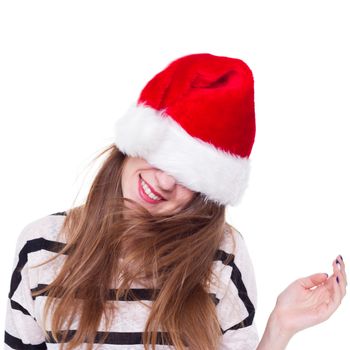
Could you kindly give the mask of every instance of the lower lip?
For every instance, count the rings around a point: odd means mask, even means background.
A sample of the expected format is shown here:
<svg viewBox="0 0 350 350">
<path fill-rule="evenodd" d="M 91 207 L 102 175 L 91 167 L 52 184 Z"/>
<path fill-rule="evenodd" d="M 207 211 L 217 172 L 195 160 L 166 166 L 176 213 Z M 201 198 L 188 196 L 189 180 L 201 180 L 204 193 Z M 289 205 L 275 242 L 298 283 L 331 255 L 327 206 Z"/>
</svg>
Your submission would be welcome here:
<svg viewBox="0 0 350 350">
<path fill-rule="evenodd" d="M 162 200 L 163 199 L 159 200 L 154 200 L 147 196 L 147 194 L 145 193 L 141 184 L 141 178 L 139 178 L 138 188 L 139 190 L 140 195 L 142 198 L 144 200 L 149 203 L 155 204 L 161 202 Z"/>
</svg>

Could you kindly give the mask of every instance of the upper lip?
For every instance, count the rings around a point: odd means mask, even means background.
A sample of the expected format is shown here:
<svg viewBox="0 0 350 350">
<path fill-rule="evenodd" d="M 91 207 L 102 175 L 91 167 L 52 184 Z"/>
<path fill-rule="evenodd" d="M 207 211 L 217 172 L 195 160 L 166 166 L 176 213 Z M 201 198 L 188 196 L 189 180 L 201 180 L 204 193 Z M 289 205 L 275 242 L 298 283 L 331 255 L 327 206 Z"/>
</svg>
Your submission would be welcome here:
<svg viewBox="0 0 350 350">
<path fill-rule="evenodd" d="M 150 184 L 141 177 L 141 174 L 140 177 L 149 187 L 154 194 L 160 197 L 164 200 L 166 199 L 160 194 L 156 191 L 154 189 Z"/>
</svg>

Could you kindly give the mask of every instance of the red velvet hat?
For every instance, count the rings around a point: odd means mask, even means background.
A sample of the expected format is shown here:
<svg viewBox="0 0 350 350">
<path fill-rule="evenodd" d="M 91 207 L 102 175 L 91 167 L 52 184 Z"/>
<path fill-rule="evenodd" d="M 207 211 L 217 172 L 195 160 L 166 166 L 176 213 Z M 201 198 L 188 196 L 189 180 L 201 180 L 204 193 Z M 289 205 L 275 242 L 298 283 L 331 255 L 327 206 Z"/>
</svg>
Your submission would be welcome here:
<svg viewBox="0 0 350 350">
<path fill-rule="evenodd" d="M 203 53 L 189 55 L 176 59 L 149 81 L 143 89 L 136 103 L 132 105 L 126 113 L 117 119 L 115 126 L 115 144 L 122 152 L 131 156 L 144 158 L 148 163 L 170 174 L 181 184 L 194 191 L 199 191 L 206 195 L 206 199 L 225 205 L 234 205 L 239 202 L 248 184 L 250 169 L 250 155 L 255 137 L 254 85 L 252 72 L 245 62 L 239 59 Z"/>
</svg>

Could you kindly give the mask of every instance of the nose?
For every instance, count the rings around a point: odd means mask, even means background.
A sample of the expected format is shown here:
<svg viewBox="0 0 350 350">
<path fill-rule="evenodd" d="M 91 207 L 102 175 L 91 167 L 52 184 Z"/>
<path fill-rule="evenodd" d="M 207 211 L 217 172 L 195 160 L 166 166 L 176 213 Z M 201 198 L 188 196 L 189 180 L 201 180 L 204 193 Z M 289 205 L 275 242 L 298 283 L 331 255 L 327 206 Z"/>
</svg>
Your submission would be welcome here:
<svg viewBox="0 0 350 350">
<path fill-rule="evenodd" d="M 159 186 L 159 187 L 165 191 L 172 191 L 174 188 L 176 184 L 176 179 L 171 175 L 161 170 L 160 170 L 156 172 L 156 176 Z"/>
</svg>

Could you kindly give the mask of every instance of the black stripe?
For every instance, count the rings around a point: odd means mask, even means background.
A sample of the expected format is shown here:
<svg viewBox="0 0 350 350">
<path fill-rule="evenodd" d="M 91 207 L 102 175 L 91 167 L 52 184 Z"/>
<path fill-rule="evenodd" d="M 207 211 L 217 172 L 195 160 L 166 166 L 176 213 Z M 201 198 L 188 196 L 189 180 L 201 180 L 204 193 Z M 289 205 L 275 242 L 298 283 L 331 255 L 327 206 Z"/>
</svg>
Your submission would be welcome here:
<svg viewBox="0 0 350 350">
<path fill-rule="evenodd" d="M 153 301 L 159 292 L 160 291 L 156 289 L 155 296 L 152 295 L 154 290 L 153 289 L 135 288 L 131 288 L 129 293 L 127 295 L 123 294 L 119 297 L 118 301 L 125 301 L 144 300 Z M 110 289 L 109 291 L 107 300 L 116 301 L 116 289 Z M 46 284 L 39 284 L 36 288 L 32 288 L 31 291 L 34 292 L 41 290 L 43 288 L 49 286 Z M 36 296 L 47 296 L 48 292 L 46 291 Z M 60 293 L 56 293 L 53 297 L 60 297 Z"/>
<path fill-rule="evenodd" d="M 136 301 L 140 300 L 147 301 L 154 301 L 160 291 L 158 290 L 154 293 L 154 289 L 136 288 L 131 288 L 129 294 L 122 294 L 118 299 L 118 301 Z M 117 301 L 116 295 L 117 289 L 110 289 L 107 300 L 112 301 Z M 38 284 L 37 288 L 32 288 L 31 291 L 34 292 L 38 291 L 48 286 L 47 284 Z M 219 300 L 214 293 L 208 293 L 216 306 L 218 304 Z M 33 300 L 34 299 L 39 296 L 47 296 L 49 291 L 45 291 L 37 295 L 38 296 L 33 296 Z M 53 297 L 60 298 L 60 293 L 56 293 Z"/>
<path fill-rule="evenodd" d="M 233 262 L 235 258 L 235 255 L 233 254 L 229 254 L 224 251 L 218 248 L 215 254 L 214 261 L 222 261 L 224 264 L 226 259 L 227 260 L 229 256 Z"/>
<path fill-rule="evenodd" d="M 248 315 L 243 321 L 242 319 L 243 325 L 239 323 L 225 330 L 222 330 L 222 334 L 229 330 L 234 330 L 252 325 L 255 314 L 255 309 L 253 304 L 250 299 L 246 288 L 242 279 L 242 275 L 240 271 L 236 265 L 233 260 L 227 264 L 232 267 L 231 277 L 231 281 L 234 283 L 237 288 L 239 297 L 242 301 L 247 309 Z M 228 256 L 229 255 L 225 252 L 221 250 L 217 252 L 219 256 L 220 255 L 219 259 L 224 263 Z"/>
<path fill-rule="evenodd" d="M 22 312 L 23 314 L 31 316 L 27 309 L 25 308 L 17 302 L 11 299 L 10 301 L 11 307 L 13 310 L 17 310 Z"/>
<path fill-rule="evenodd" d="M 240 298 L 243 302 L 247 310 L 248 314 L 248 316 L 243 320 L 244 326 L 245 327 L 252 325 L 255 313 L 255 308 L 252 302 L 249 297 L 248 293 L 242 279 L 242 276 L 240 271 L 234 263 L 233 268 L 233 270 L 231 274 L 231 278 L 237 287 L 238 291 L 238 294 Z M 232 329 L 237 329 L 235 325 Z M 241 326 L 237 327 L 240 328 Z"/>
<path fill-rule="evenodd" d="M 28 260 L 28 254 L 32 252 L 38 251 L 44 249 L 48 251 L 57 252 L 65 246 L 65 244 L 57 241 L 53 241 L 47 240 L 43 238 L 36 238 L 38 239 L 28 240 L 19 253 L 19 257 L 18 262 L 12 274 L 11 278 L 10 287 L 10 291 L 8 296 L 11 300 L 20 283 L 22 279 L 21 272 Z"/>
<path fill-rule="evenodd" d="M 107 332 L 98 331 L 95 336 L 94 343 L 97 344 L 102 338 L 106 333 L 108 333 L 106 340 L 105 339 L 104 344 L 127 345 L 138 344 L 142 344 L 142 332 Z M 169 338 L 168 333 L 164 332 L 157 332 L 156 344 L 163 345 L 174 345 Z M 70 341 L 73 337 L 76 331 L 77 330 L 69 330 L 67 336 L 67 341 Z M 53 337 L 51 332 L 48 330 L 49 339 L 46 343 L 57 343 Z M 58 339 L 60 343 L 63 338 L 63 333 L 61 330 L 58 334 Z M 163 335 L 164 339 L 162 342 L 162 336 Z"/>
<path fill-rule="evenodd" d="M 46 343 L 45 342 L 38 344 L 24 344 L 21 339 L 18 338 L 11 335 L 6 331 L 5 330 L 4 340 L 5 344 L 9 346 L 10 348 L 20 350 L 42 350 L 47 349 Z"/>
<path fill-rule="evenodd" d="M 67 211 L 61 211 L 63 212 L 58 212 L 50 214 L 50 216 L 55 216 L 53 215 L 60 216 L 67 216 Z"/>
</svg>

